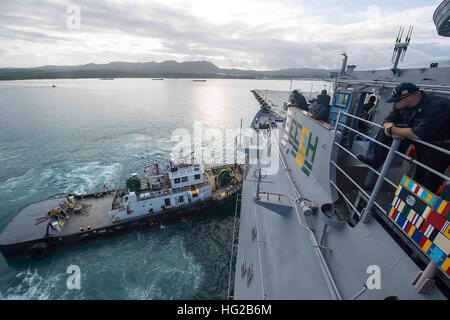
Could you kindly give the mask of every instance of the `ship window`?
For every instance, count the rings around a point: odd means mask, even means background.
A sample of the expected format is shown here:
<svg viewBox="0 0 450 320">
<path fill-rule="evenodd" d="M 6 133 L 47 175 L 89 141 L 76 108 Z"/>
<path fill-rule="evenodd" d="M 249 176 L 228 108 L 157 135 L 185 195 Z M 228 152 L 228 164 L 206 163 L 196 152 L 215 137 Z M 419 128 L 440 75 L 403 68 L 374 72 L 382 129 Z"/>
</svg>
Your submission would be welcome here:
<svg viewBox="0 0 450 320">
<path fill-rule="evenodd" d="M 184 197 L 182 196 L 179 197 L 179 202 L 182 203 L 184 202 Z"/>
<path fill-rule="evenodd" d="M 165 200 L 165 204 L 166 206 L 170 206 L 170 198 L 166 198 Z"/>
<path fill-rule="evenodd" d="M 188 177 L 184 176 L 186 177 L 182 177 L 182 182 L 187 182 L 188 181 Z"/>
<path fill-rule="evenodd" d="M 180 178 L 175 178 L 174 181 L 175 185 L 176 184 L 180 183 Z"/>
<path fill-rule="evenodd" d="M 195 171 L 199 171 L 200 170 L 199 167 L 195 167 L 194 170 Z"/>
<path fill-rule="evenodd" d="M 194 198 L 198 197 L 198 193 L 193 193 L 192 196 Z"/>
<path fill-rule="evenodd" d="M 200 174 L 196 174 L 195 176 L 194 174 L 194 178 L 197 180 L 200 179 Z"/>
<path fill-rule="evenodd" d="M 347 107 L 347 103 L 350 95 L 345 93 L 338 93 L 336 103 L 337 106 L 345 108 Z"/>
</svg>

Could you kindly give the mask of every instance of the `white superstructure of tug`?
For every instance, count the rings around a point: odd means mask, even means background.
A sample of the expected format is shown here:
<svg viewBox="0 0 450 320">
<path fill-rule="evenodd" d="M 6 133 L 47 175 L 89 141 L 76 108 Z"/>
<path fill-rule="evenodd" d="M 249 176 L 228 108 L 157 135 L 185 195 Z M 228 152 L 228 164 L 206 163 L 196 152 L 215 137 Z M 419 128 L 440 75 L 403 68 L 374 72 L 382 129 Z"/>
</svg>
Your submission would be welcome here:
<svg viewBox="0 0 450 320">
<path fill-rule="evenodd" d="M 110 213 L 113 222 L 117 222 L 146 215 L 150 215 L 174 208 L 190 204 L 197 201 L 204 201 L 210 198 L 212 194 L 212 188 L 210 179 L 203 167 L 197 164 L 175 164 L 171 161 L 165 170 L 161 170 L 157 164 L 147 166 L 144 170 L 146 177 L 140 179 L 141 187 L 141 191 L 136 192 L 130 191 L 122 197 L 123 203 L 123 210 L 112 210 Z M 137 178 L 137 174 L 132 175 Z"/>
</svg>

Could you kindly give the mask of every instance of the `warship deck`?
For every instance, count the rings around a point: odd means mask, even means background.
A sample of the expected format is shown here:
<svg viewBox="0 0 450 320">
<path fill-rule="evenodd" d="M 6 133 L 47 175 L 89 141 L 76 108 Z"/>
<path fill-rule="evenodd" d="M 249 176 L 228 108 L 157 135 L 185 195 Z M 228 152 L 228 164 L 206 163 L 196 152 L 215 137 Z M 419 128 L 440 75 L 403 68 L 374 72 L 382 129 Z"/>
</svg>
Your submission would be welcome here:
<svg viewBox="0 0 450 320">
<path fill-rule="evenodd" d="M 373 220 L 367 224 L 358 224 L 355 228 L 346 223 L 340 229 L 328 228 L 325 237 L 326 241 L 321 249 L 316 248 L 324 226 L 318 210 L 312 215 L 305 216 L 300 206 L 292 201 L 281 203 L 272 197 L 267 202 L 255 200 L 257 188 L 257 166 L 249 164 L 243 185 L 239 233 L 239 241 L 234 288 L 234 299 L 316 299 L 351 299 L 361 293 L 360 299 L 384 299 L 390 297 L 401 299 L 445 299 L 445 296 L 436 288 L 425 295 L 417 293 L 411 281 L 421 270 L 383 228 L 377 221 Z M 319 204 L 331 202 L 330 194 L 321 191 L 313 177 L 300 179 L 280 164 L 277 174 L 264 176 L 260 185 L 261 199 L 266 197 L 264 193 L 284 194 L 296 198 L 289 174 L 297 190 L 298 185 L 308 186 Z M 374 267 L 381 271 L 380 289 L 363 289 L 372 273 Z"/>
</svg>

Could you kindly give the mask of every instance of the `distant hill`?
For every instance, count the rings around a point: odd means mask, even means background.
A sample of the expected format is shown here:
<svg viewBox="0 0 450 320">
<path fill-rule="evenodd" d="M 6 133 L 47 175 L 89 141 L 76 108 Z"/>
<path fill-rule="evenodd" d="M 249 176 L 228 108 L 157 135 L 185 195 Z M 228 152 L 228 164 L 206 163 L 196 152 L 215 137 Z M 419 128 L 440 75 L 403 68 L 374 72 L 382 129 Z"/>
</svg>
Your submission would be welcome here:
<svg viewBox="0 0 450 320">
<path fill-rule="evenodd" d="M 159 78 L 242 78 L 253 79 L 270 78 L 281 79 L 304 78 L 325 78 L 329 76 L 330 70 L 300 68 L 302 69 L 288 69 L 272 71 L 261 71 L 234 69 L 222 69 L 210 62 L 206 61 L 198 61 L 178 62 L 170 60 L 158 63 L 156 62 L 134 63 L 124 62 L 113 62 L 105 64 L 89 64 L 73 66 L 46 66 L 31 68 L 0 68 L 0 80 L 50 79 L 71 78 L 132 78 L 136 77 Z"/>
</svg>

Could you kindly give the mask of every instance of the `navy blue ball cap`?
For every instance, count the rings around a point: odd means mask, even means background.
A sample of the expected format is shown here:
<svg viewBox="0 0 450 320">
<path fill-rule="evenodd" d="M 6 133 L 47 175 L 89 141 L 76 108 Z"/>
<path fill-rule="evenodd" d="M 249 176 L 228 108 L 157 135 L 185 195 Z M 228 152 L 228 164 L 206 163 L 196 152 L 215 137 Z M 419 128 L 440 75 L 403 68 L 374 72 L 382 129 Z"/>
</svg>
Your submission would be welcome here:
<svg viewBox="0 0 450 320">
<path fill-rule="evenodd" d="M 393 102 L 397 102 L 401 100 L 405 97 L 415 92 L 419 91 L 419 89 L 415 84 L 407 82 L 405 82 L 400 84 L 393 89 L 392 95 L 386 102 L 390 103 Z"/>
</svg>

